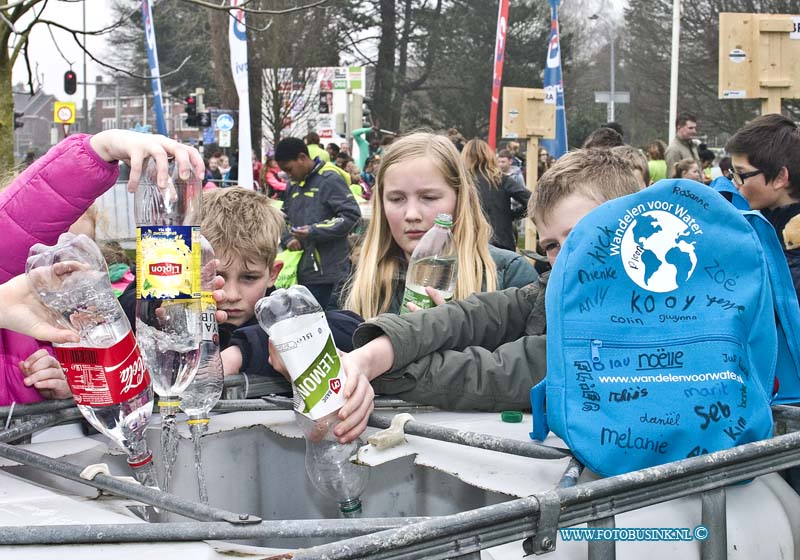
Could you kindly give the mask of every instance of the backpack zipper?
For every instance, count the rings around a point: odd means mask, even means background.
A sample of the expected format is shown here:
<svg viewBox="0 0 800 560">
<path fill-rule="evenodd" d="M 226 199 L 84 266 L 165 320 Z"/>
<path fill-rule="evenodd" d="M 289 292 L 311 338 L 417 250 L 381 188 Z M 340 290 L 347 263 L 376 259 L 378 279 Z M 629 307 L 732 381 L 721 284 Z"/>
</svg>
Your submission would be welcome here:
<svg viewBox="0 0 800 560">
<path fill-rule="evenodd" d="M 602 340 L 596 339 L 591 340 L 590 344 L 592 361 L 596 362 L 600 361 L 600 348 L 628 348 L 651 347 L 655 345 L 664 346 L 671 346 L 679 344 L 690 344 L 700 342 L 720 341 L 731 342 L 741 347 L 741 342 L 737 337 L 726 335 L 710 335 L 708 336 L 697 336 L 671 340 L 664 342 L 643 342 L 621 343 L 604 343 Z"/>
</svg>

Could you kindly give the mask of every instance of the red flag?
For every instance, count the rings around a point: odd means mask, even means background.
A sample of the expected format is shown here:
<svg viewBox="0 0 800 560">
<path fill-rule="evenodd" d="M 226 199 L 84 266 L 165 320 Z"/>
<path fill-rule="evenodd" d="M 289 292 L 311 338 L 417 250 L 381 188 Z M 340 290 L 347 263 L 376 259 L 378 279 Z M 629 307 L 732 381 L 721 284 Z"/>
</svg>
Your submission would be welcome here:
<svg viewBox="0 0 800 560">
<path fill-rule="evenodd" d="M 497 116 L 501 87 L 504 56 L 508 23 L 509 0 L 500 0 L 499 5 L 494 61 L 490 115 L 488 143 L 492 149 L 496 149 L 497 123 Z"/>
</svg>

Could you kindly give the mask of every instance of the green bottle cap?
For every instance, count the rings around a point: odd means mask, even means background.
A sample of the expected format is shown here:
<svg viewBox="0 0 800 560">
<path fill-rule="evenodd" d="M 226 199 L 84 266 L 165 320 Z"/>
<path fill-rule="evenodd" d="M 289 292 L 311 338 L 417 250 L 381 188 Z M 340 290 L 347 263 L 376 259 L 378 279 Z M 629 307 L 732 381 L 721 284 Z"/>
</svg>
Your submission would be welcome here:
<svg viewBox="0 0 800 560">
<path fill-rule="evenodd" d="M 519 411 L 501 411 L 501 418 L 503 422 L 514 423 L 518 423 L 522 422 L 523 418 L 523 413 Z"/>
<path fill-rule="evenodd" d="M 444 213 L 438 213 L 435 218 L 435 224 L 447 228 L 451 228 L 453 224 L 452 215 Z"/>
</svg>

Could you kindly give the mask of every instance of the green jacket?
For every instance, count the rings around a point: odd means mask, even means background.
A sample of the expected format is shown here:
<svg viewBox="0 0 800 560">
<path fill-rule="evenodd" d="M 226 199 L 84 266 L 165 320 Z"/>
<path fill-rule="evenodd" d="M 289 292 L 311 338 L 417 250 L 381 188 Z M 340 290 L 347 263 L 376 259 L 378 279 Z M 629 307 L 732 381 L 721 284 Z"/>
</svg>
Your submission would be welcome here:
<svg viewBox="0 0 800 560">
<path fill-rule="evenodd" d="M 509 409 L 530 409 L 529 391 L 531 387 L 543 379 L 546 372 L 546 338 L 545 293 L 548 274 L 544 274 L 538 281 L 523 288 L 511 288 L 503 291 L 475 294 L 465 299 L 434 308 L 404 315 L 384 314 L 363 324 L 355 331 L 353 340 L 356 348 L 385 333 L 389 338 L 396 354 L 392 369 L 372 382 L 375 392 L 414 402 L 451 410 L 499 411 Z"/>
</svg>

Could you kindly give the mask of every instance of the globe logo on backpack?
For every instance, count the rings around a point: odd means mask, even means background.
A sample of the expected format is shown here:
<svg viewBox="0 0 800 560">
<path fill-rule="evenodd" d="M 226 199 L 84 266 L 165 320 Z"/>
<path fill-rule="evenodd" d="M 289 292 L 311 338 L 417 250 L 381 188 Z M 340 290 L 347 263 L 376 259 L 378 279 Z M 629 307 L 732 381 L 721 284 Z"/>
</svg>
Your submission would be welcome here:
<svg viewBox="0 0 800 560">
<path fill-rule="evenodd" d="M 619 221 L 621 226 L 615 233 L 621 240 L 619 250 L 624 269 L 632 281 L 640 287 L 650 292 L 663 293 L 674 291 L 687 282 L 692 276 L 697 266 L 697 258 L 695 250 L 696 237 L 703 234 L 698 226 L 692 227 L 694 221 L 685 209 L 673 203 L 654 201 L 627 210 L 625 215 Z"/>
</svg>

